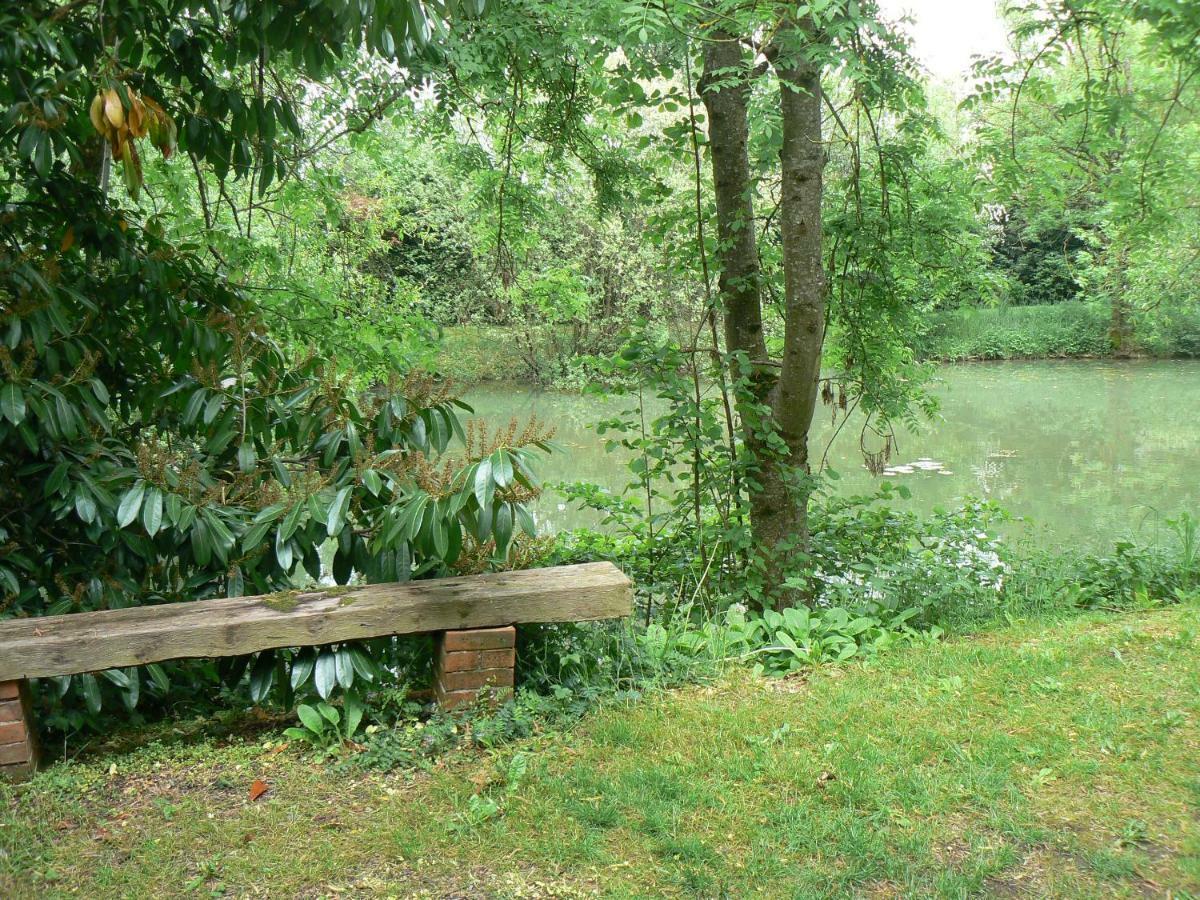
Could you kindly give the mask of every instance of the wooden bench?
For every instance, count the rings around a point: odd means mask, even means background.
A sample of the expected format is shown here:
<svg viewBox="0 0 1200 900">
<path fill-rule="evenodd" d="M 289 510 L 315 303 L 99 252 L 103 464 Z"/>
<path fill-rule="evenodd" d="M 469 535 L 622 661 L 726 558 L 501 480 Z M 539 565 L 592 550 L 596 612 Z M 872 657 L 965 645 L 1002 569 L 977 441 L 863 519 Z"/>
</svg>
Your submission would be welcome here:
<svg viewBox="0 0 1200 900">
<path fill-rule="evenodd" d="M 611 563 L 587 564 L 393 584 L 341 587 L 0 621 L 0 774 L 15 778 L 28 777 L 37 766 L 36 732 L 31 716 L 28 680 L 187 658 L 235 656 L 268 649 L 317 645 L 402 634 L 435 633 L 437 640 L 434 687 L 439 701 L 448 708 L 475 700 L 484 686 L 510 692 L 514 684 L 515 624 L 594 620 L 623 617 L 632 611 L 632 582 Z"/>
</svg>

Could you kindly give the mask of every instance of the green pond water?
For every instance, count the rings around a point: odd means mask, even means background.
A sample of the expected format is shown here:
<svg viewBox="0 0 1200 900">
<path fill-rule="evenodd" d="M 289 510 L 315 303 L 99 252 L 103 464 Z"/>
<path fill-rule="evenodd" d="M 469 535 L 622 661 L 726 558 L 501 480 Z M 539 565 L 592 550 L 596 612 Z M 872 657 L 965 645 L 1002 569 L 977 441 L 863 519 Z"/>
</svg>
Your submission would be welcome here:
<svg viewBox="0 0 1200 900">
<path fill-rule="evenodd" d="M 969 496 L 994 499 L 1024 520 L 1019 526 L 1056 543 L 1090 545 L 1135 531 L 1151 537 L 1164 519 L 1185 510 L 1200 514 L 1200 362 L 1168 361 L 1122 362 L 1038 361 L 946 366 L 939 369 L 935 392 L 941 400 L 940 413 L 916 432 L 898 431 L 899 450 L 892 458 L 893 474 L 872 476 L 863 465 L 857 445 L 858 429 L 853 418 L 829 449 L 828 463 L 841 477 L 834 489 L 847 493 L 868 493 L 883 479 L 908 486 L 912 494 L 907 503 L 920 510 L 953 507 Z M 557 429 L 556 441 L 564 450 L 543 460 L 539 473 L 547 482 L 589 480 L 617 491 L 630 479 L 623 454 L 605 452 L 603 438 L 592 428 L 597 421 L 620 410 L 628 401 L 530 389 L 519 384 L 479 386 L 466 396 L 479 417 L 497 423 L 534 414 Z M 540 528 L 549 531 L 595 524 L 595 516 L 566 504 L 562 497 L 548 491 L 536 508 Z M 833 434 L 826 409 L 819 411 L 814 443 L 818 458 Z"/>
</svg>

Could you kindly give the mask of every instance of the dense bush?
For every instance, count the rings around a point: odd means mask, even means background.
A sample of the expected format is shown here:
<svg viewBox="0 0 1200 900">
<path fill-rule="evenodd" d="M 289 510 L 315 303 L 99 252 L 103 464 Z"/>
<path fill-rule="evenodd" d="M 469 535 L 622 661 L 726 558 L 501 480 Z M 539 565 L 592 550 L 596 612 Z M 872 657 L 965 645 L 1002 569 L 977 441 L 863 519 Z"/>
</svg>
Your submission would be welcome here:
<svg viewBox="0 0 1200 900">
<path fill-rule="evenodd" d="M 403 359 L 392 360 L 389 377 L 369 386 L 315 350 L 301 352 L 268 331 L 261 302 L 238 286 L 195 246 L 170 240 L 162 220 L 105 193 L 92 175 L 72 164 L 99 149 L 93 121 L 65 117 L 0 134 L 0 164 L 10 176 L 0 187 L 0 616 L 32 616 L 284 590 L 319 578 L 400 581 L 445 572 L 463 557 L 482 562 L 505 557 L 515 531 L 533 528 L 523 503 L 537 492 L 530 466 L 539 433 L 465 431 L 452 388 L 435 377 L 404 375 Z M 307 689 L 324 697 L 372 679 L 371 646 L 342 645 L 317 651 L 265 653 L 224 663 L 174 664 L 64 678 L 40 692 L 49 723 L 67 732 L 96 725 L 103 704 L 131 710 L 144 700 L 162 705 L 246 683 L 253 699 Z M 80 69 L 107 57 L 89 22 L 49 15 L 37 39 L 22 36 L 30 22 L 5 10 L 0 62 L 6 73 L 24 66 L 70 74 L 37 81 L 46 109 L 91 98 L 94 90 Z M 197 126 L 190 109 L 233 103 L 238 89 L 212 82 L 198 47 L 196 59 L 161 59 L 153 80 L 126 72 L 105 91 L 115 117 L 136 115 L 138 91 L 177 95 L 186 149 L 201 159 L 198 128 L 212 129 L 215 156 L 226 133 L 215 120 Z M 146 17 L 170 16 L 164 4 L 123 4 L 111 27 L 136 32 Z M 234 132 L 265 131 L 281 108 L 273 105 L 232 116 Z M 27 92 L 6 78 L 0 97 L 15 122 L 30 114 Z M 128 190 L 139 185 L 126 156 Z"/>
<path fill-rule="evenodd" d="M 1109 311 L 1098 305 L 1073 301 L 1051 305 L 1029 306 L 969 307 L 933 314 L 924 333 L 917 338 L 915 349 L 921 358 L 944 360 L 973 360 L 1105 356 L 1111 355 Z M 1171 307 L 1135 320 L 1134 351 L 1160 357 L 1180 356 L 1191 357 L 1200 356 L 1200 310 Z"/>
<path fill-rule="evenodd" d="M 1107 312 L 1101 308 L 1080 302 L 1067 302 L 1053 305 L 1031 306 L 967 307 L 932 315 L 927 332 L 918 341 L 917 352 L 923 358 L 954 360 L 1031 358 L 1065 356 L 1101 356 L 1110 353 Z"/>
<path fill-rule="evenodd" d="M 1158 315 L 1149 318 L 1139 324 L 1137 335 L 1140 346 L 1147 352 L 1157 356 L 1173 356 L 1193 358 L 1200 358 L 1200 307 L 1193 306 L 1189 307 L 1169 306 Z"/>
</svg>

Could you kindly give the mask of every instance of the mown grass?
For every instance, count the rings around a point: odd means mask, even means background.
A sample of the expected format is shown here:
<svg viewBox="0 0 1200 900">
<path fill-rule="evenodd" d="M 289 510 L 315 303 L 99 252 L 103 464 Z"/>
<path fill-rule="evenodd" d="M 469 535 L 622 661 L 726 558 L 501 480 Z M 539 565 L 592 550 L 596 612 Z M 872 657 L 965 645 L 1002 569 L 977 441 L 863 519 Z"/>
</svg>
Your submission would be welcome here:
<svg viewBox="0 0 1200 900">
<path fill-rule="evenodd" d="M 461 757 L 430 770 L 377 776 L 337 771 L 267 742 L 165 742 L 46 771 L 29 786 L 0 792 L 0 896 L 158 897 L 209 894 L 292 896 L 770 896 L 774 897 L 1049 896 L 1075 897 L 1188 896 L 1200 886 L 1200 609 L 1180 607 L 1162 611 L 1021 623 L 994 633 L 893 653 L 868 664 L 813 670 L 804 678 L 768 682 L 736 669 L 719 682 L 601 710 L 570 735 L 548 735 L 498 755 Z M 256 803 L 246 793 L 255 777 L 271 786 Z M 523 776 L 511 760 L 518 752 L 528 761 Z"/>
</svg>

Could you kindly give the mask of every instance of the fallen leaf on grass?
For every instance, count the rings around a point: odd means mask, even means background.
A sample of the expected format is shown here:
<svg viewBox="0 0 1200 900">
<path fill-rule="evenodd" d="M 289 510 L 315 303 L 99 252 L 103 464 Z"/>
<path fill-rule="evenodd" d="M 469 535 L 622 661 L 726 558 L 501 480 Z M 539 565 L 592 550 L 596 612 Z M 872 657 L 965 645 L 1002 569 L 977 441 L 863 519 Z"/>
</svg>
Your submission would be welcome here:
<svg viewBox="0 0 1200 900">
<path fill-rule="evenodd" d="M 249 799 L 253 802 L 261 798 L 269 789 L 267 783 L 260 779 L 256 779 L 252 784 L 249 791 Z"/>
</svg>

